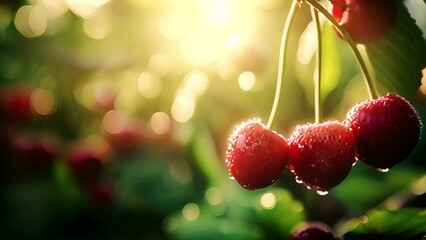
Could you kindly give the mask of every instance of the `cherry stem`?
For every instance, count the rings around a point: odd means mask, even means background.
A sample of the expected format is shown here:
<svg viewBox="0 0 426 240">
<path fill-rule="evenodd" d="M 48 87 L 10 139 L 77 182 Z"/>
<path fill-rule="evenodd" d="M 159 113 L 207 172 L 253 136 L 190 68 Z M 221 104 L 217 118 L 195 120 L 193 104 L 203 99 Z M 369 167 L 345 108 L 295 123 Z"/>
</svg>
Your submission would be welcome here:
<svg viewBox="0 0 426 240">
<path fill-rule="evenodd" d="M 284 67 L 287 61 L 287 55 L 286 53 L 288 48 L 289 38 L 289 33 L 294 22 L 296 14 L 300 4 L 298 0 L 293 0 L 290 10 L 284 25 L 281 39 L 279 57 L 278 70 L 276 88 L 273 105 L 271 111 L 266 127 L 270 128 L 274 119 L 277 109 L 279 101 L 284 73 Z"/>
<path fill-rule="evenodd" d="M 312 17 L 316 25 L 317 35 L 317 42 L 318 46 L 316 59 L 317 65 L 317 77 L 315 80 L 315 122 L 319 124 L 322 120 L 322 111 L 321 90 L 322 68 L 322 42 L 321 29 L 321 25 L 318 12 L 312 7 L 311 6 L 311 11 Z"/>
<path fill-rule="evenodd" d="M 351 47 L 357 59 L 364 74 L 366 87 L 369 94 L 369 99 L 373 99 L 377 98 L 379 94 L 376 88 L 369 72 L 366 64 L 362 56 L 355 43 L 348 33 L 321 4 L 316 1 L 318 0 L 303 0 L 320 12 L 330 21 Z"/>
</svg>

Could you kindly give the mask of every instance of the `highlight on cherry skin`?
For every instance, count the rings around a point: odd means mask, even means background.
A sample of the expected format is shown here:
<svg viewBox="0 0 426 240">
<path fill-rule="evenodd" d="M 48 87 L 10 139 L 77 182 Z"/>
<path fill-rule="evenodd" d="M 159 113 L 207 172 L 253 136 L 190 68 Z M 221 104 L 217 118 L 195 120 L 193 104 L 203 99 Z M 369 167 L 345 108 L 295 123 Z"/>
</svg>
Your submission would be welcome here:
<svg viewBox="0 0 426 240">
<path fill-rule="evenodd" d="M 283 136 L 268 128 L 258 119 L 251 119 L 236 126 L 228 141 L 228 147 L 226 153 L 226 163 L 229 169 L 230 176 L 237 181 L 240 185 L 246 189 L 252 190 L 262 188 L 269 186 L 277 180 L 282 174 L 289 163 L 289 149 L 287 141 Z"/>
</svg>

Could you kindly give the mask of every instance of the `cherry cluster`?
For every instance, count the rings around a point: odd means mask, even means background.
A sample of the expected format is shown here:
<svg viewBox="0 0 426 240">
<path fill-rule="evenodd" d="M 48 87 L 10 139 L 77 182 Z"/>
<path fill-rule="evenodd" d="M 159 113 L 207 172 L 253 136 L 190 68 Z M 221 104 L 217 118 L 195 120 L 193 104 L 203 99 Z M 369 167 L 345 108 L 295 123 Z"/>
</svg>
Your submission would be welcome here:
<svg viewBox="0 0 426 240">
<path fill-rule="evenodd" d="M 0 90 L 0 154 L 3 158 L 2 165 L 7 171 L 6 175 L 13 181 L 31 181 L 48 176 L 54 172 L 57 167 L 63 164 L 75 183 L 87 197 L 90 202 L 97 206 L 105 206 L 113 202 L 115 192 L 115 188 L 112 182 L 104 176 L 104 168 L 108 158 L 109 151 L 98 148 L 93 144 L 87 144 L 84 140 L 70 141 L 62 141 L 59 136 L 59 133 L 43 132 L 37 128 L 46 124 L 53 119 L 36 111 L 35 102 L 36 96 L 38 89 L 32 86 L 22 85 L 15 85 Z"/>
<path fill-rule="evenodd" d="M 387 171 L 395 165 L 407 159 L 416 146 L 419 139 L 422 126 L 421 120 L 413 106 L 404 98 L 395 93 L 358 103 L 348 112 L 346 118 L 341 122 L 335 120 L 331 121 L 311 123 L 297 126 L 294 131 L 288 139 L 261 123 L 260 119 L 252 119 L 237 125 L 228 141 L 228 147 L 226 153 L 226 162 L 231 176 L 243 187 L 250 190 L 266 187 L 277 181 L 287 167 L 295 174 L 297 182 L 305 184 L 308 188 L 316 190 L 320 194 L 326 194 L 328 190 L 340 184 L 348 175 L 353 165 L 359 160 L 368 165 L 383 172 Z M 395 0 L 331 0 L 333 7 L 331 11 L 334 18 L 340 25 L 334 27 L 343 28 L 355 43 L 366 43 L 378 41 L 390 32 L 396 23 L 397 13 Z M 317 4 L 315 1 L 305 0 L 312 5 Z M 366 19 L 376 19 L 365 24 Z"/>
<path fill-rule="evenodd" d="M 279 178 L 287 167 L 296 175 L 296 181 L 303 183 L 308 187 L 323 193 L 338 185 L 346 178 L 357 159 L 374 168 L 385 171 L 408 158 L 418 142 L 422 125 L 419 117 L 413 106 L 402 97 L 394 94 L 389 94 L 374 100 L 369 100 L 355 105 L 348 113 L 346 118 L 343 122 L 333 121 L 318 123 L 309 123 L 297 126 L 292 134 L 287 140 L 280 134 L 268 128 L 261 123 L 260 119 L 252 119 L 242 123 L 237 126 L 228 140 L 228 147 L 226 153 L 226 162 L 232 177 L 244 188 L 252 190 L 269 186 Z"/>
</svg>

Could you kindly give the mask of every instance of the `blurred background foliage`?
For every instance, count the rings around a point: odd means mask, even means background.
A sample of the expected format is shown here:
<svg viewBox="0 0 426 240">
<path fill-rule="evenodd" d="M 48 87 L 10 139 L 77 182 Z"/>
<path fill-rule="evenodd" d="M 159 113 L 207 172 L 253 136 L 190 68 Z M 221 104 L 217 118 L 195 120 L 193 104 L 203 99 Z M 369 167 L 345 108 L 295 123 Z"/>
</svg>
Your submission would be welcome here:
<svg viewBox="0 0 426 240">
<path fill-rule="evenodd" d="M 224 159 L 227 138 L 234 125 L 249 118 L 259 117 L 265 122 L 271 108 L 275 88 L 279 44 L 282 28 L 291 0 L 156 0 L 35 0 L 21 1 L 1 0 L 0 5 L 0 38 L 1 144 L 0 233 L 3 239 L 144 239 L 285 239 L 300 224 L 306 221 L 324 222 L 346 239 L 380 239 L 376 232 L 382 232 L 390 239 L 420 239 L 425 232 L 426 150 L 425 130 L 416 149 L 408 160 L 386 173 L 381 173 L 360 163 L 355 166 L 345 181 L 323 197 L 294 181 L 294 176 L 287 170 L 274 186 L 262 190 L 247 191 L 229 178 Z M 315 30 L 311 20 L 309 7 L 304 4 L 299 12 L 290 39 L 289 59 L 278 111 L 273 129 L 288 137 L 296 125 L 314 121 Z M 369 98 L 356 60 L 348 45 L 337 37 L 329 24 L 324 24 L 323 105 L 325 119 L 343 120 L 351 106 Z M 406 0 L 405 4 L 425 37 L 426 25 L 426 7 L 422 0 Z M 426 88 L 422 87 L 410 99 L 426 123 Z M 410 219 L 401 231 L 395 231 Z M 381 94 L 386 94 L 386 87 L 381 87 Z"/>
</svg>

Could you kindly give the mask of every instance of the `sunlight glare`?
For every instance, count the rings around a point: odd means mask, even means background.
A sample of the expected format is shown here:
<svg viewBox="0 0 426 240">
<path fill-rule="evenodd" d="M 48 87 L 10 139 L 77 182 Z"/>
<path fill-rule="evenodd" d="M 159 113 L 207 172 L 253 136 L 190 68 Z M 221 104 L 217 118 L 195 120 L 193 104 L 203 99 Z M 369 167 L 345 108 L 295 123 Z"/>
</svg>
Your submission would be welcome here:
<svg viewBox="0 0 426 240">
<path fill-rule="evenodd" d="M 195 97 L 201 96 L 205 92 L 207 88 L 209 83 L 209 79 L 206 73 L 201 71 L 191 71 L 185 76 L 184 81 L 184 88 L 188 89 Z"/>
<path fill-rule="evenodd" d="M 209 65 L 219 60 L 229 49 L 231 44 L 239 42 L 242 39 L 252 38 L 261 22 L 261 15 L 256 11 L 258 7 L 254 4 L 241 0 L 181 0 L 175 2 L 173 10 L 165 13 L 159 17 L 158 23 L 158 27 L 162 35 L 167 39 L 173 39 L 179 41 L 181 53 L 187 61 L 195 65 Z"/>
</svg>

